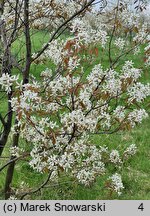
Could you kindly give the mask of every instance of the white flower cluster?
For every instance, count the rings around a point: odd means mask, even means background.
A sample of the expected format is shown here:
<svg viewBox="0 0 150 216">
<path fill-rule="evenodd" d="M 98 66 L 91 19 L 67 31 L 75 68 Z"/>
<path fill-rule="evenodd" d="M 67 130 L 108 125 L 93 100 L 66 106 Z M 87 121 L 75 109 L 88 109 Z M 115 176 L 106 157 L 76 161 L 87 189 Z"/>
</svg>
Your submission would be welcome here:
<svg viewBox="0 0 150 216">
<path fill-rule="evenodd" d="M 130 113 L 129 112 L 128 119 L 130 122 L 132 127 L 133 127 L 137 124 L 135 123 L 141 123 L 143 119 L 147 118 L 148 117 L 148 113 L 143 109 L 138 109 L 140 110 L 136 109 L 135 110 Z"/>
<path fill-rule="evenodd" d="M 120 19 L 122 24 L 123 24 L 124 27 L 131 29 L 134 27 L 139 25 L 139 20 L 140 18 L 138 13 L 133 13 L 130 9 L 126 7 L 128 5 L 130 5 L 130 3 L 128 4 L 126 4 L 123 10 L 124 11 L 120 11 L 119 15 L 119 19 Z"/>
<path fill-rule="evenodd" d="M 141 72 L 143 72 L 139 69 L 133 67 L 134 65 L 133 61 L 132 60 L 130 61 L 126 61 L 122 68 L 122 71 L 121 78 L 127 80 L 125 79 L 129 79 L 129 78 L 133 80 L 133 81 L 137 81 L 139 77 L 140 79 L 141 75 Z"/>
<path fill-rule="evenodd" d="M 81 90 L 78 97 L 79 101 L 79 104 L 82 104 L 85 108 L 86 110 L 90 110 L 92 105 L 91 102 L 90 98 L 91 96 L 91 92 L 90 88 L 83 88 L 85 89 L 81 89 Z"/>
<path fill-rule="evenodd" d="M 121 164 L 122 162 L 120 158 L 119 152 L 117 150 L 113 150 L 110 154 L 110 161 L 115 164 Z"/>
<path fill-rule="evenodd" d="M 114 117 L 118 119 L 120 123 L 121 122 L 124 120 L 125 116 L 125 107 L 123 106 L 119 106 L 121 105 L 117 106 L 113 113 L 114 113 Z"/>
<path fill-rule="evenodd" d="M 99 21 L 99 17 L 95 16 L 97 14 L 92 14 L 92 12 L 82 18 L 78 18 L 74 19 L 71 25 L 72 33 L 76 33 L 76 38 L 80 41 L 84 42 L 86 44 L 97 43 L 101 43 L 102 45 L 102 47 L 104 47 L 106 43 L 108 38 L 107 33 L 104 27 Z"/>
<path fill-rule="evenodd" d="M 0 78 L 0 84 L 4 90 L 8 93 L 12 92 L 11 91 L 11 89 L 14 83 L 18 80 L 18 76 L 12 75 L 14 76 L 12 76 L 7 73 L 5 74 L 4 72 Z"/>
<path fill-rule="evenodd" d="M 138 33 L 134 36 L 133 41 L 137 42 L 140 43 L 138 42 L 145 43 L 146 42 L 149 36 L 147 32 L 148 26 L 147 22 L 146 24 L 145 22 L 142 27 Z"/>
<path fill-rule="evenodd" d="M 39 106 L 41 101 L 41 99 L 38 95 L 39 90 L 39 86 L 37 82 L 33 83 L 35 84 L 27 84 L 23 85 L 19 84 L 16 88 L 20 89 L 21 93 L 18 100 L 18 97 L 12 97 L 11 101 L 12 109 L 13 111 L 17 113 L 18 118 L 18 122 L 19 124 L 21 123 L 20 121 L 22 117 L 26 118 L 26 116 L 32 109 L 32 111 L 36 111 L 39 110 Z M 22 89 L 24 89 L 24 90 L 22 93 Z"/>
<path fill-rule="evenodd" d="M 51 148 L 48 148 L 51 150 L 40 151 L 41 147 L 41 143 L 34 148 L 31 153 L 31 157 L 34 158 L 30 161 L 30 165 L 35 169 L 40 172 L 44 172 L 46 168 L 47 169 L 54 172 L 55 173 L 51 176 L 53 181 L 53 175 L 57 178 L 58 176 L 59 169 L 63 170 L 67 172 L 72 172 L 71 174 L 77 178 L 82 184 L 88 185 L 94 181 L 96 176 L 104 173 L 105 169 L 104 164 L 101 160 L 101 150 L 100 150 L 94 146 L 87 144 L 87 137 L 81 137 L 83 138 L 78 140 L 80 141 L 75 141 L 70 144 L 68 144 L 68 140 L 57 139 L 55 144 L 53 144 Z M 64 149 L 64 143 L 66 143 L 66 148 L 64 152 L 64 154 L 62 150 Z M 59 153 L 61 150 L 61 154 Z"/>
<path fill-rule="evenodd" d="M 117 173 L 116 173 L 110 177 L 109 176 L 109 180 L 111 180 L 111 187 L 114 191 L 118 193 L 118 195 L 121 195 L 122 193 L 122 191 L 124 188 L 121 177 L 121 175 Z"/>
<path fill-rule="evenodd" d="M 50 44 L 48 49 L 45 51 L 44 56 L 49 59 L 51 59 L 54 63 L 55 64 L 57 65 L 62 62 L 62 58 L 64 54 L 63 51 L 63 43 L 65 42 L 61 41 L 53 40 Z"/>
<path fill-rule="evenodd" d="M 129 103 L 135 100 L 138 102 L 141 102 L 139 103 L 143 102 L 146 97 L 150 96 L 150 85 L 149 83 L 146 85 L 143 84 L 138 82 L 128 89 L 128 93 L 129 97 L 128 101 Z"/>
<path fill-rule="evenodd" d="M 69 1 L 63 0 L 53 0 L 52 2 L 48 0 L 35 0 L 31 2 L 30 8 L 32 8 L 31 13 L 31 15 L 30 15 L 33 20 L 32 25 L 34 28 L 41 29 L 49 28 L 51 27 L 56 28 L 60 25 L 61 25 L 65 18 L 65 21 L 77 11 L 81 9 L 82 3 L 80 4 L 77 2 L 70 0 Z"/>
<path fill-rule="evenodd" d="M 92 119 L 90 116 L 86 117 L 85 117 L 84 113 L 80 110 L 73 110 L 71 113 L 63 115 L 61 119 L 61 122 L 65 130 L 66 129 L 69 133 L 71 132 L 74 125 L 76 125 L 76 126 L 80 132 L 83 131 L 94 131 L 97 124 L 98 118 L 96 119 Z"/>
<path fill-rule="evenodd" d="M 89 185 L 89 183 L 92 183 L 95 179 L 93 174 L 92 171 L 90 171 L 85 169 L 80 171 L 79 171 L 77 175 L 77 179 L 80 180 L 78 181 L 85 185 Z"/>
<path fill-rule="evenodd" d="M 87 77 L 88 83 L 89 81 L 89 86 L 91 86 L 93 90 L 94 89 L 100 84 L 105 75 L 105 72 L 102 67 L 101 64 L 97 64 L 99 65 L 95 65 L 92 70 L 92 71 Z"/>
<path fill-rule="evenodd" d="M 137 148 L 135 144 L 132 144 L 125 150 L 124 154 L 124 158 L 127 159 L 132 156 L 136 154 L 137 150 Z"/>
<path fill-rule="evenodd" d="M 125 43 L 124 39 L 119 37 L 120 38 L 115 39 L 114 44 L 114 45 L 120 49 L 121 50 L 124 48 L 125 44 Z"/>
</svg>

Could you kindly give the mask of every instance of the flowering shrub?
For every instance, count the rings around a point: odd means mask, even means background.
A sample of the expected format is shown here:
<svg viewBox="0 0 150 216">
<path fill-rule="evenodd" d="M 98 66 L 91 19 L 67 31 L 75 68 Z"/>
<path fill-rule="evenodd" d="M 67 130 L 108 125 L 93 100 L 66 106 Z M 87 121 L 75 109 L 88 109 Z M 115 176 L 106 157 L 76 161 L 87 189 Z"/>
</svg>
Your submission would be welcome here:
<svg viewBox="0 0 150 216">
<path fill-rule="evenodd" d="M 70 32 L 70 36 L 63 39 L 57 39 L 51 33 L 52 39 L 48 44 L 43 46 L 43 50 L 41 54 L 34 52 L 30 60 L 35 64 L 44 63 L 49 60 L 55 65 L 55 69 L 49 68 L 41 72 L 41 77 L 39 81 L 33 76 L 30 82 L 20 82 L 21 77 L 4 72 L 0 78 L 0 84 L 3 90 L 8 94 L 12 93 L 9 103 L 11 103 L 11 110 L 16 114 L 16 120 L 11 130 L 14 135 L 18 134 L 30 144 L 31 149 L 26 156 L 30 156 L 30 166 L 39 173 L 51 173 L 50 179 L 52 180 L 59 177 L 59 172 L 65 172 L 74 177 L 81 183 L 88 186 L 95 181 L 97 176 L 106 174 L 107 165 L 111 164 L 119 171 L 123 166 L 125 161 L 135 154 L 137 149 L 134 143 L 122 152 L 115 149 L 109 150 L 101 144 L 97 145 L 91 141 L 91 135 L 96 134 L 110 134 L 118 131 L 131 129 L 148 117 L 144 104 L 146 98 L 150 96 L 150 84 L 144 84 L 139 81 L 143 70 L 135 68 L 132 60 L 126 60 L 119 70 L 116 65 L 120 59 L 122 50 L 127 47 L 131 47 L 128 40 L 124 40 L 124 36 L 120 35 L 116 37 L 113 35 L 115 30 L 117 35 L 120 30 L 130 28 L 135 30 L 135 34 L 133 38 L 133 46 L 131 50 L 137 49 L 137 44 L 148 42 L 147 31 L 147 25 L 140 26 L 139 21 L 139 17 L 129 12 L 127 7 L 123 7 L 120 3 L 115 10 L 114 25 L 107 26 L 103 18 L 91 7 L 81 15 L 66 24 Z M 82 8 L 79 2 L 70 1 L 64 8 L 65 1 L 40 1 L 41 5 L 33 1 L 30 6 L 33 10 L 29 18 L 33 21 L 31 26 L 35 28 L 41 28 L 45 27 L 46 20 L 53 14 L 53 18 L 57 17 L 53 27 L 55 29 L 76 12 Z M 108 188 L 116 192 L 120 195 L 123 188 L 124 188 L 121 177 L 117 172 L 109 178 Z M 99 53 L 98 46 L 107 51 L 108 43 L 109 45 L 109 60 L 110 66 L 104 69 L 103 65 L 100 61 L 96 64 L 93 62 Z M 25 150 L 14 145 L 10 150 L 11 156 L 16 158 L 25 154 Z M 117 50 L 119 54 L 117 61 L 112 59 L 111 52 L 112 44 Z M 2 19 L 6 20 L 7 27 L 12 26 L 13 15 L 7 19 L 5 15 Z M 88 73 L 85 64 L 88 60 L 88 65 L 95 64 Z M 5 10 L 9 11 L 10 4 L 6 4 Z M 47 7 L 51 8 L 51 15 L 49 10 L 44 14 Z M 112 35 L 108 34 L 114 28 Z M 148 46 L 145 49 L 147 55 Z"/>
<path fill-rule="evenodd" d="M 21 86 L 16 84 L 16 91 L 11 100 L 12 107 L 17 116 L 18 124 L 20 128 L 22 137 L 32 144 L 30 166 L 37 171 L 42 173 L 51 171 L 56 178 L 60 171 L 68 172 L 79 180 L 82 184 L 89 185 L 95 181 L 96 176 L 105 174 L 107 159 L 102 155 L 105 150 L 108 158 L 113 165 L 120 167 L 122 161 L 117 150 L 108 151 L 100 146 L 96 147 L 90 140 L 90 134 L 100 134 L 106 132 L 110 133 L 116 131 L 131 128 L 148 116 L 145 110 L 136 107 L 136 103 L 141 104 L 146 97 L 150 95 L 150 89 L 149 84 L 145 85 L 138 82 L 141 73 L 140 70 L 135 69 L 132 62 L 126 62 L 119 75 L 115 70 L 110 69 L 104 70 L 101 65 L 96 65 L 85 79 L 81 79 L 84 72 L 80 65 L 76 66 L 78 70 L 78 74 L 71 71 L 69 64 L 66 70 L 66 75 L 57 74 L 53 79 L 51 73 L 47 70 L 41 73 L 43 82 L 35 82 Z M 119 176 L 112 177 L 114 190 L 120 194 L 120 191 L 123 187 Z M 123 152 L 123 160 L 127 159 L 131 156 L 135 154 L 136 146 L 132 145 Z M 5 82 L 2 86 L 8 90 L 9 82 L 7 87 Z M 139 91 L 139 85 L 143 89 Z"/>
</svg>

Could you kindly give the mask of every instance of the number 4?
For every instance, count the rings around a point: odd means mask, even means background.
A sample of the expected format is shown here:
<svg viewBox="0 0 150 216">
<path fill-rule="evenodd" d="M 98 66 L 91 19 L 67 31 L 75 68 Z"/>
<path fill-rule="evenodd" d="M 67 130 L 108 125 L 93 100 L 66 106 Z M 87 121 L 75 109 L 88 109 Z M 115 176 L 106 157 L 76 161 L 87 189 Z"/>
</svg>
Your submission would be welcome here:
<svg viewBox="0 0 150 216">
<path fill-rule="evenodd" d="M 138 208 L 139 210 L 143 211 L 144 209 L 143 203 L 141 203 Z"/>
</svg>

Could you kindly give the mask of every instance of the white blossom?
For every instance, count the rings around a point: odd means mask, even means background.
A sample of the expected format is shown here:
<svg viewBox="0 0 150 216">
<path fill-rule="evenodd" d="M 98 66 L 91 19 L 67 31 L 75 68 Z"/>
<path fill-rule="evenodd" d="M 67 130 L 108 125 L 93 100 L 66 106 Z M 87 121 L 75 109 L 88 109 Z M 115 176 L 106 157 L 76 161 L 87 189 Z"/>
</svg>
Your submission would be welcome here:
<svg viewBox="0 0 150 216">
<path fill-rule="evenodd" d="M 135 144 L 131 144 L 124 152 L 124 158 L 127 159 L 129 158 L 127 157 L 130 157 L 136 154 L 137 150 L 137 146 Z"/>
<path fill-rule="evenodd" d="M 8 93 L 12 92 L 11 91 L 11 87 L 13 86 L 13 82 L 14 83 L 18 80 L 18 76 L 12 76 L 7 73 L 5 74 L 4 72 L 0 78 L 0 84 L 4 90 Z"/>
<path fill-rule="evenodd" d="M 146 84 L 145 86 L 144 84 L 137 82 L 139 83 L 134 84 L 133 86 L 128 89 L 129 100 L 128 98 L 129 103 L 134 100 L 136 100 L 138 102 L 142 102 L 146 97 L 150 96 L 150 84 Z"/>
<path fill-rule="evenodd" d="M 110 178 L 109 176 L 109 180 L 111 180 L 111 185 L 113 190 L 120 196 L 122 192 L 122 189 L 124 189 L 123 183 L 122 182 L 121 175 L 117 173 L 113 174 Z"/>
<path fill-rule="evenodd" d="M 134 111 L 130 112 L 128 116 L 128 120 L 129 120 L 132 126 L 133 127 L 134 127 L 136 123 L 141 123 L 143 119 L 147 118 L 148 117 L 148 113 L 143 109 L 138 109 L 140 110 L 136 109 Z"/>
<path fill-rule="evenodd" d="M 123 162 L 121 161 L 120 157 L 119 152 L 116 150 L 112 150 L 112 152 L 110 154 L 110 161 L 115 164 L 119 164 Z"/>
<path fill-rule="evenodd" d="M 114 111 L 114 115 L 121 123 L 125 117 L 125 107 L 123 106 L 119 106 L 121 105 L 117 106 L 117 107 Z"/>
<path fill-rule="evenodd" d="M 117 38 L 114 43 L 116 47 L 117 46 L 121 51 L 124 47 L 125 45 L 125 42 L 123 38 Z"/>
</svg>

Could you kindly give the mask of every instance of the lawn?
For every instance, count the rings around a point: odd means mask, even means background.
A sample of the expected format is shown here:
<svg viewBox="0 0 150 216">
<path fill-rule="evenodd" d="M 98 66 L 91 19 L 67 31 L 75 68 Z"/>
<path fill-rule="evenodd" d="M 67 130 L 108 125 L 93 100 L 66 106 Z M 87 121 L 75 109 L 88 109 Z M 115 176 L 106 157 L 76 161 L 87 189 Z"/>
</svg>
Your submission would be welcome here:
<svg viewBox="0 0 150 216">
<path fill-rule="evenodd" d="M 77 200 L 104 199 L 130 199 L 137 200 L 139 199 L 146 200 L 150 199 L 150 128 L 150 119 L 146 119 L 141 125 L 137 126 L 134 130 L 130 131 L 123 132 L 119 132 L 115 134 L 105 135 L 95 135 L 91 137 L 93 143 L 104 146 L 106 145 L 110 149 L 124 149 L 130 144 L 137 144 L 137 153 L 132 159 L 128 161 L 125 168 L 121 170 L 124 186 L 124 190 L 121 196 L 119 197 L 114 194 L 110 195 L 110 194 L 105 188 L 105 181 L 112 173 L 112 167 L 110 166 L 105 176 L 97 178 L 96 182 L 91 187 L 86 187 L 80 184 L 76 181 L 70 177 L 62 173 L 59 178 L 57 182 L 48 183 L 46 187 L 39 192 L 25 198 L 30 199 L 44 199 L 48 200 L 53 199 L 73 199 Z M 16 166 L 12 188 L 17 189 L 21 185 L 23 181 L 27 183 L 26 187 L 33 188 L 38 185 L 42 184 L 45 179 L 47 175 L 45 173 L 44 175 L 34 172 L 26 162 L 20 161 Z M 134 62 L 136 67 L 142 68 L 144 72 L 142 77 L 142 81 L 146 82 L 150 81 L 150 75 L 147 70 L 143 65 L 143 56 L 144 55 L 140 54 L 134 57 L 132 53 L 120 60 L 122 65 L 126 59 L 132 59 Z M 43 41 L 46 42 L 49 36 L 44 32 L 39 32 L 34 38 L 34 47 L 32 47 L 33 51 L 36 51 L 40 48 Z M 39 75 L 41 71 L 48 67 L 55 67 L 51 62 L 47 62 L 42 65 L 33 65 L 31 68 L 31 73 L 39 79 Z M 102 49 L 99 47 L 99 53 L 96 60 L 93 64 L 101 62 L 104 68 L 109 67 L 107 53 L 103 53 Z M 20 43 L 22 43 L 24 39 L 21 36 L 20 40 L 15 43 L 13 49 L 15 54 L 19 53 L 20 57 L 24 55 L 24 49 L 23 45 L 20 49 Z M 0 174 L 0 199 L 4 198 L 3 188 L 4 186 L 6 170 L 3 170 Z M 3 114 L 7 106 L 6 102 L 4 97 L 0 102 L 0 110 Z M 3 156 L 9 156 L 9 147 L 11 143 L 12 138 L 10 137 L 7 145 L 4 152 Z M 92 66 L 86 64 L 86 74 L 88 74 Z M 0 167 L 8 160 L 6 159 L 0 159 Z M 20 146 L 26 145 L 25 140 L 20 140 Z M 140 48 L 143 50 L 143 47 Z M 115 49 L 114 54 L 115 56 Z"/>
</svg>

